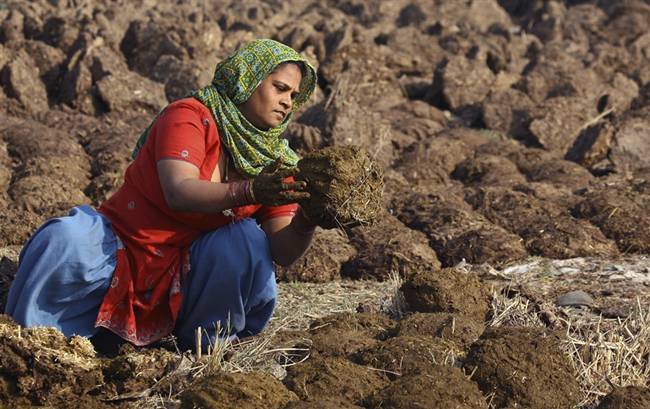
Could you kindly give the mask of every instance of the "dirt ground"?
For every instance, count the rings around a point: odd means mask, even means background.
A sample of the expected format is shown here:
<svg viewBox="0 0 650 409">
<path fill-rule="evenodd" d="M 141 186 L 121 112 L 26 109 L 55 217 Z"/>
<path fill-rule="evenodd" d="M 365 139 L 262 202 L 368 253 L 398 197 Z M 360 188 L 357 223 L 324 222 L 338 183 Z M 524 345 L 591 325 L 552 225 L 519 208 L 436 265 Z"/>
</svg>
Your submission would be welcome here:
<svg viewBox="0 0 650 409">
<path fill-rule="evenodd" d="M 318 229 L 312 248 L 294 266 L 279 270 L 281 301 L 269 329 L 261 336 L 202 357 L 174 349 L 172 340 L 151 349 L 122 348 L 116 356 L 99 355 L 85 339 L 66 339 L 51 329 L 21 329 L 4 316 L 0 322 L 0 407 L 207 407 L 323 408 L 332 407 L 592 408 L 647 407 L 650 374 L 650 260 L 650 33 L 650 6 L 645 1 L 551 0 L 384 1 L 242 0 L 165 2 L 113 0 L 0 2 L 0 303 L 3 309 L 22 245 L 39 225 L 79 204 L 99 205 L 119 186 L 137 136 L 163 106 L 210 81 L 216 62 L 245 41 L 265 37 L 283 41 L 306 55 L 318 69 L 319 81 L 313 100 L 298 111 L 285 137 L 305 157 L 322 148 L 360 145 L 377 165 L 367 195 L 375 224 L 329 222 L 339 230 Z M 383 173 L 383 198 L 376 191 Z"/>
</svg>

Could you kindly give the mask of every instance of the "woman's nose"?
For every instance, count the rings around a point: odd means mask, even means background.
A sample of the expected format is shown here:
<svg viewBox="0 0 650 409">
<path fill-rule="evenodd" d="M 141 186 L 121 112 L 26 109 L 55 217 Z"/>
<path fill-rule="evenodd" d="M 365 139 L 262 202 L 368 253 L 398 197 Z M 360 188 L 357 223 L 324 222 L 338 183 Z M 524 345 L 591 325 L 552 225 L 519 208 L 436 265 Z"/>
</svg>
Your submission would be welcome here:
<svg viewBox="0 0 650 409">
<path fill-rule="evenodd" d="M 287 97 L 283 96 L 280 101 L 280 103 L 283 107 L 284 109 L 289 110 L 290 110 L 292 106 L 292 102 L 291 97 Z"/>
</svg>

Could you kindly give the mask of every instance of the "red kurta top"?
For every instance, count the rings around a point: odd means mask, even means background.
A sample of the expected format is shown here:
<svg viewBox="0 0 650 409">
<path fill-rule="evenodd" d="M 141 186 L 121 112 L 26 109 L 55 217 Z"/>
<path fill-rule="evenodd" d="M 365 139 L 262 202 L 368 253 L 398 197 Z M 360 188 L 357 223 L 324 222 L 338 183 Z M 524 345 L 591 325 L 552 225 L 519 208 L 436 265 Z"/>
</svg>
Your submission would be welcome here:
<svg viewBox="0 0 650 409">
<path fill-rule="evenodd" d="M 135 160 L 126 170 L 124 183 L 117 192 L 100 207 L 99 211 L 110 219 L 114 231 L 121 241 L 117 254 L 117 264 L 110 287 L 105 296 L 95 324 L 107 328 L 136 345 L 146 345 L 172 333 L 182 302 L 181 288 L 191 267 L 189 263 L 189 246 L 202 234 L 243 218 L 254 217 L 260 222 L 276 217 L 292 215 L 298 210 L 295 204 L 275 207 L 256 205 L 238 207 L 229 212 L 211 214 L 179 212 L 171 209 L 165 201 L 156 166 L 157 161 L 166 157 L 190 162 L 200 169 L 200 180 L 210 180 L 218 163 L 221 151 L 221 145 L 216 124 L 208 108 L 192 97 L 171 103 L 158 118 L 150 130 L 148 139 Z"/>
</svg>

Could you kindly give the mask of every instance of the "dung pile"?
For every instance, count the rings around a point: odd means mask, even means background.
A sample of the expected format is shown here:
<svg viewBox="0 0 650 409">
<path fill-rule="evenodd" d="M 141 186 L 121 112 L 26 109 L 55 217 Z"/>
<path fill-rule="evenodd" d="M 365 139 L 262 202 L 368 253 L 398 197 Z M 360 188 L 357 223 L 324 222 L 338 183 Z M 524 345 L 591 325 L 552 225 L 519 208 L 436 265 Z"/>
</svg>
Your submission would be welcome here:
<svg viewBox="0 0 650 409">
<path fill-rule="evenodd" d="M 488 294 L 486 286 L 480 282 L 476 276 L 458 269 L 446 268 L 438 271 L 426 271 L 415 274 L 407 279 L 401 287 L 405 300 L 411 311 L 418 312 L 443 312 L 464 315 L 476 321 L 481 322 L 485 320 L 488 309 Z"/>
<path fill-rule="evenodd" d="M 304 400 L 330 398 L 334 392 L 340 397 L 351 402 L 357 402 L 364 399 L 387 386 L 389 381 L 377 371 L 364 366 L 355 364 L 343 358 L 335 357 L 323 357 L 315 356 L 300 365 L 291 366 L 288 370 L 288 374 L 284 381 L 286 387 Z"/>
<path fill-rule="evenodd" d="M 356 146 L 331 146 L 308 154 L 300 160 L 298 165 L 300 172 L 295 179 L 307 181 L 310 199 L 300 203 L 310 219 L 314 221 L 323 228 L 348 227 L 371 224 L 380 212 L 382 205 L 383 179 L 383 172 L 378 163 L 361 148 Z"/>
<path fill-rule="evenodd" d="M 398 336 L 425 336 L 450 340 L 460 347 L 464 349 L 468 347 L 477 340 L 484 330 L 485 324 L 481 321 L 473 319 L 464 315 L 438 312 L 439 313 L 415 313 L 408 316 L 401 320 L 399 324 Z"/>
<path fill-rule="evenodd" d="M 374 346 L 369 347 L 358 352 L 352 356 L 352 360 L 360 365 L 378 370 L 390 379 L 395 380 L 403 376 L 411 376 L 421 374 L 436 375 L 431 373 L 436 364 L 455 365 L 457 356 L 462 356 L 464 352 L 460 346 L 454 341 L 440 337 L 418 336 L 396 336 Z"/>
<path fill-rule="evenodd" d="M 486 331 L 476 343 L 472 346 L 465 362 L 466 372 L 474 374 L 472 379 L 476 381 L 485 395 L 494 394 L 492 402 L 498 408 L 513 408 L 517 407 L 542 409 L 573 408 L 580 399 L 579 388 L 568 361 L 559 347 L 562 338 L 557 334 L 548 332 L 543 329 L 529 328 L 502 327 Z"/>
<path fill-rule="evenodd" d="M 382 314 L 364 313 L 346 313 L 336 313 L 313 321 L 310 326 L 309 335 L 312 343 L 311 348 L 311 354 L 338 357 L 348 357 L 364 349 L 377 346 L 379 342 L 395 332 L 396 323 L 389 318 Z"/>
<path fill-rule="evenodd" d="M 62 408 L 109 408 L 122 407 L 125 399 L 147 398 L 161 393 L 165 395 L 174 394 L 185 388 L 191 379 L 186 357 L 160 348 L 137 349 L 127 344 L 121 347 L 118 355 L 110 359 L 97 355 L 92 343 L 87 338 L 75 336 L 67 339 L 61 332 L 53 328 L 40 327 L 22 328 L 5 315 L 0 315 L 0 408 L 6 408 L 40 406 Z"/>
<path fill-rule="evenodd" d="M 22 329 L 6 316 L 0 316 L 0 390 L 0 402 L 7 403 L 11 402 L 18 406 L 23 405 L 62 405 L 71 400 L 78 402 L 83 399 L 84 407 L 104 407 L 93 400 L 88 394 L 103 384 L 103 379 L 100 361 L 95 357 L 95 352 L 90 342 L 83 337 L 72 337 L 69 341 L 57 330 L 50 328 L 38 328 Z"/>
<path fill-rule="evenodd" d="M 288 390 L 284 385 L 269 374 L 254 373 L 220 373 L 202 378 L 181 395 L 181 408 L 225 409 L 239 406 L 254 409 L 281 409 L 289 402 L 297 400 L 296 395 Z"/>
<path fill-rule="evenodd" d="M 433 365 L 430 374 L 420 374 L 402 377 L 380 392 L 375 394 L 368 399 L 368 408 L 392 408 L 396 409 L 419 408 L 453 408 L 482 409 L 487 408 L 487 404 L 476 384 L 466 378 L 460 369 L 438 365 Z"/>
</svg>

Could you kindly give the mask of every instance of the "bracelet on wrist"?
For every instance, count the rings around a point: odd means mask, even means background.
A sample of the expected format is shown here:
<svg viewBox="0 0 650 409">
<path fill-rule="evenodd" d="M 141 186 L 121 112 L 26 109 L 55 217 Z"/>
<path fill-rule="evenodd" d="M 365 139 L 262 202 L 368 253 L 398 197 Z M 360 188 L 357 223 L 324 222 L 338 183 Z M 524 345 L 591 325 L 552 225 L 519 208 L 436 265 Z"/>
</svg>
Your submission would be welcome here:
<svg viewBox="0 0 650 409">
<path fill-rule="evenodd" d="M 244 181 L 240 181 L 232 182 L 228 183 L 227 195 L 231 203 L 232 207 L 237 207 L 252 204 L 254 203 L 254 197 L 251 197 L 251 193 L 252 191 L 250 187 L 252 184 L 250 180 L 246 180 Z"/>
<path fill-rule="evenodd" d="M 253 180 L 247 180 L 247 195 L 249 200 L 251 204 L 253 204 L 257 203 L 257 201 L 254 194 L 253 184 Z"/>
</svg>

